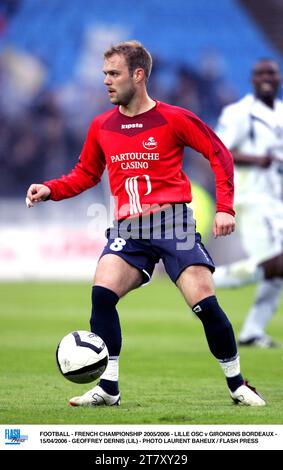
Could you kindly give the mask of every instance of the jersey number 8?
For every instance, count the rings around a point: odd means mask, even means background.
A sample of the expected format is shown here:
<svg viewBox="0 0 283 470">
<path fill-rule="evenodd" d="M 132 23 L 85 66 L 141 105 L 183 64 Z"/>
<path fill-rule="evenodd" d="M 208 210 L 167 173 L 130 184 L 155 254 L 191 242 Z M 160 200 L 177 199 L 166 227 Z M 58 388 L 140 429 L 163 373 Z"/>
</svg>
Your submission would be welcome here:
<svg viewBox="0 0 283 470">
<path fill-rule="evenodd" d="M 115 238 L 113 243 L 111 243 L 110 248 L 113 251 L 121 251 L 126 244 L 126 242 L 123 238 L 117 237 L 119 238 Z"/>
</svg>

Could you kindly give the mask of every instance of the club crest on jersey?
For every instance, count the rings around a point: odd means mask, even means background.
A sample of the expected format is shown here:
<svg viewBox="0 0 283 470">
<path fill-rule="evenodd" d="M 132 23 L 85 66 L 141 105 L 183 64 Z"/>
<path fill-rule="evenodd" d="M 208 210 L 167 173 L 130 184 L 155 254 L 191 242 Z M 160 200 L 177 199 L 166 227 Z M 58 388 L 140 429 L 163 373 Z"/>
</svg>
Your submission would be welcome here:
<svg viewBox="0 0 283 470">
<path fill-rule="evenodd" d="M 148 140 L 143 140 L 143 147 L 146 149 L 153 149 L 157 148 L 158 144 L 155 139 L 154 137 L 149 137 Z"/>
</svg>

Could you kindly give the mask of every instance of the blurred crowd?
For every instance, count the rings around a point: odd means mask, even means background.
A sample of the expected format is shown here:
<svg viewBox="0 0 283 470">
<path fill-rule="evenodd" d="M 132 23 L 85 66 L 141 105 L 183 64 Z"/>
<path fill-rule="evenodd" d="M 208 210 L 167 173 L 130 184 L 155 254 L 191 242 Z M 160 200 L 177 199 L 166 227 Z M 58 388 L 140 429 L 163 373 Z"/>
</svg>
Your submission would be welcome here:
<svg viewBox="0 0 283 470">
<path fill-rule="evenodd" d="M 29 184 L 60 176 L 70 170 L 78 159 L 88 126 L 94 116 L 110 107 L 103 85 L 103 73 L 93 83 L 83 80 L 77 75 L 68 82 L 50 86 L 46 78 L 46 65 L 34 57 L 11 49 L 3 51 L 0 57 L 0 197 L 15 197 L 24 195 Z M 195 68 L 184 64 L 166 63 L 156 56 L 154 60 L 154 67 L 150 81 L 149 90 L 152 97 L 176 105 L 190 109 L 213 127 L 222 107 L 236 98 L 233 88 L 225 79 L 225 68 L 215 51 L 205 54 Z M 198 164 L 195 158 L 189 176 L 194 176 L 193 172 L 198 172 Z"/>
<path fill-rule="evenodd" d="M 0 35 L 5 33 L 6 29 L 9 24 L 10 20 L 16 13 L 19 7 L 22 0 L 0 0 Z"/>
</svg>

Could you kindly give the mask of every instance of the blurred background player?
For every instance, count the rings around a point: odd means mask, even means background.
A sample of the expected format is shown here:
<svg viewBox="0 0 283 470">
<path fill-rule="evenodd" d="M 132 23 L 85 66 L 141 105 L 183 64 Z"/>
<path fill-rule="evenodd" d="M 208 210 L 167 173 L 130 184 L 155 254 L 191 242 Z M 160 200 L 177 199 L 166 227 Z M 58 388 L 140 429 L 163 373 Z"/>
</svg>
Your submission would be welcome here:
<svg viewBox="0 0 283 470">
<path fill-rule="evenodd" d="M 191 210 L 184 204 L 192 199 L 189 181 L 182 169 L 184 147 L 189 146 L 201 153 L 208 159 L 216 177 L 216 213 L 213 224 L 214 237 L 229 235 L 234 229 L 233 190 L 233 163 L 230 153 L 216 136 L 202 121 L 189 111 L 154 100 L 148 95 L 146 84 L 151 71 L 152 61 L 150 53 L 137 41 L 127 41 L 112 47 L 105 52 L 103 70 L 109 98 L 116 108 L 95 117 L 91 125 L 78 163 L 68 175 L 40 184 L 31 184 L 27 194 L 31 205 L 49 198 L 57 201 L 74 196 L 99 183 L 104 170 L 107 165 L 111 189 L 116 201 L 114 228 L 107 231 L 108 240 L 97 266 L 92 294 L 91 330 L 103 338 L 109 350 L 109 363 L 98 385 L 81 396 L 73 397 L 69 403 L 74 406 L 120 405 L 120 395 L 118 381 L 118 361 L 122 343 L 121 329 L 116 305 L 121 297 L 149 280 L 157 262 L 161 259 L 170 278 L 177 286 L 188 304 L 202 322 L 210 350 L 219 363 L 226 378 L 230 395 L 235 402 L 251 406 L 263 406 L 266 402 L 243 380 L 232 326 L 216 299 L 212 277 L 214 264 L 195 230 L 195 225 Z M 191 247 L 178 248 L 177 235 L 166 237 L 166 230 L 170 227 L 183 227 L 185 222 L 191 239 Z M 150 234 L 150 239 L 134 236 L 124 238 L 122 227 L 130 216 L 129 222 L 139 235 L 141 222 Z M 161 239 L 154 234 L 154 223 L 148 214 L 156 211 L 158 206 L 162 213 L 159 225 L 165 235 Z M 142 161 L 147 163 L 146 171 L 140 166 L 141 154 Z"/>
<path fill-rule="evenodd" d="M 251 282 L 258 281 L 254 303 L 247 316 L 239 335 L 239 345 L 255 345 L 265 348 L 279 346 L 266 334 L 265 329 L 278 305 L 283 283 L 283 213 L 282 190 L 283 148 L 283 103 L 277 96 L 281 81 L 279 65 L 273 60 L 264 57 L 255 64 L 252 72 L 253 94 L 249 94 L 236 103 L 223 108 L 216 131 L 218 135 L 233 154 L 235 165 L 235 199 L 238 231 L 243 247 L 248 255 L 248 259 L 217 268 L 214 278 L 217 287 L 236 287 Z"/>
</svg>

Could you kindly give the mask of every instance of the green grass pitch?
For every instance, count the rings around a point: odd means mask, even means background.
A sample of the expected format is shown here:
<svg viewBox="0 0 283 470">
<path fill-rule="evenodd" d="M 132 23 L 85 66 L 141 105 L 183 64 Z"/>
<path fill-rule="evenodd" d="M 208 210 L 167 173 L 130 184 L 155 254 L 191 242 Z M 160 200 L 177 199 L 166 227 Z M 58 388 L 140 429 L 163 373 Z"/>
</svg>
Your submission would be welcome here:
<svg viewBox="0 0 283 470">
<path fill-rule="evenodd" d="M 282 378 L 283 350 L 240 349 L 243 375 L 259 389 L 268 402 L 268 406 L 261 408 L 236 407 L 229 397 L 221 369 L 209 352 L 201 323 L 193 315 L 178 291 L 168 279 L 157 278 L 149 285 L 131 293 L 118 304 L 123 332 L 123 347 L 120 363 L 120 384 L 122 396 L 122 407 L 86 409 L 69 407 L 68 399 L 91 388 L 92 384 L 78 385 L 67 381 L 59 374 L 55 362 L 55 350 L 60 339 L 69 332 L 78 329 L 89 329 L 88 323 L 90 308 L 90 286 L 85 283 L 20 283 L 0 285 L 1 311 L 1 353 L 0 424 L 229 424 L 281 424 L 283 420 L 282 397 Z M 235 290 L 219 290 L 218 295 L 221 304 L 231 320 L 237 333 L 254 294 L 254 286 Z M 281 308 L 270 324 L 269 331 L 275 339 L 283 341 L 283 319 Z"/>
</svg>

